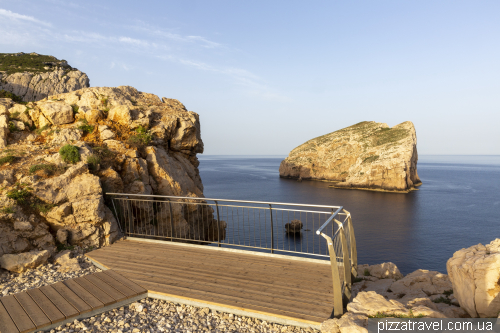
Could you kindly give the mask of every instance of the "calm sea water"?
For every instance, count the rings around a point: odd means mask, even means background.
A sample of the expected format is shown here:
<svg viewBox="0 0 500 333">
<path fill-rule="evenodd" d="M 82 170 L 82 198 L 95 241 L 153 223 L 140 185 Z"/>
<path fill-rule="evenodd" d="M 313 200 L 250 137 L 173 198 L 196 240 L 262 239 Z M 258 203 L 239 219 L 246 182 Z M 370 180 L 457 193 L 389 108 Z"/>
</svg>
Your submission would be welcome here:
<svg viewBox="0 0 500 333">
<path fill-rule="evenodd" d="M 279 178 L 278 167 L 284 157 L 228 156 L 200 156 L 200 171 L 205 189 L 204 193 L 207 198 L 254 200 L 312 204 L 341 205 L 351 212 L 357 240 L 359 263 L 373 264 L 390 261 L 395 263 L 404 275 L 420 268 L 446 273 L 446 261 L 459 249 L 480 243 L 485 244 L 500 236 L 500 156 L 419 156 L 418 172 L 423 184 L 417 191 L 406 194 L 334 189 L 328 187 L 328 183 L 313 181 L 298 181 Z"/>
</svg>

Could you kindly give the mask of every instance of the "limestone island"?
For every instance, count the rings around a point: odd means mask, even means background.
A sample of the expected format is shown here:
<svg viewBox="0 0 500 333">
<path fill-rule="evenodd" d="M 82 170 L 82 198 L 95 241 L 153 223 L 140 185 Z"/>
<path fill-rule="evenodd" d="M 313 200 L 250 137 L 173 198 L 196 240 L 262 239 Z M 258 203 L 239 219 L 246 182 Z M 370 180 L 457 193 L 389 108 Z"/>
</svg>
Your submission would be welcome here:
<svg viewBox="0 0 500 333">
<path fill-rule="evenodd" d="M 417 163 L 418 159 L 416 131 L 412 122 L 406 121 L 391 128 L 387 124 L 370 121 L 365 121 L 310 140 L 292 150 L 288 156 L 281 163 L 279 169 L 280 177 L 302 180 L 317 180 L 333 182 L 331 187 L 340 188 L 398 192 L 407 193 L 413 190 L 422 183 L 417 174 Z"/>
</svg>

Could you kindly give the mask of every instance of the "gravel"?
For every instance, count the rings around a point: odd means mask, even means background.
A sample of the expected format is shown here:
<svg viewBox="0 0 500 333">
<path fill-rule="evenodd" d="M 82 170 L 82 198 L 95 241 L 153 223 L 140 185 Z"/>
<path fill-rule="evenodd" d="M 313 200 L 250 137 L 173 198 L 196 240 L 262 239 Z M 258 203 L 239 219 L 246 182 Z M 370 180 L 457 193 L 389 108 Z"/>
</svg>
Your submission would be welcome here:
<svg viewBox="0 0 500 333">
<path fill-rule="evenodd" d="M 49 263 L 19 274 L 6 271 L 1 269 L 0 276 L 0 297 L 22 292 L 30 289 L 37 288 L 55 283 L 101 271 L 101 270 L 93 265 L 83 254 L 83 250 L 76 246 L 72 253 L 74 258 L 77 258 L 81 267 L 81 270 L 65 272 L 59 271 L 60 266 Z"/>
<path fill-rule="evenodd" d="M 282 325 L 268 322 L 253 318 L 235 315 L 198 307 L 183 305 L 161 300 L 147 298 L 130 305 L 114 309 L 98 315 L 81 320 L 74 321 L 45 332 L 99 332 L 124 333 L 183 332 L 187 333 L 204 332 L 268 332 L 284 333 L 289 332 L 312 332 L 319 333 L 318 330 Z M 82 249 L 76 247 L 72 252 L 74 258 L 78 259 L 81 269 L 76 271 L 61 272 L 58 265 L 49 263 L 20 274 L 13 273 L 0 269 L 0 297 L 22 292 L 31 289 L 82 276 L 101 271 L 86 258 Z"/>
<path fill-rule="evenodd" d="M 114 309 L 96 316 L 81 320 L 76 320 L 46 332 L 99 332 L 122 333 L 128 332 L 135 333 L 170 332 L 183 332 L 187 333 L 202 332 L 266 332 L 270 333 L 301 332 L 319 333 L 319 331 L 311 328 L 304 329 L 299 327 L 282 325 L 268 322 L 253 318 L 235 315 L 198 307 L 182 305 L 162 300 L 147 298 L 127 306 Z"/>
</svg>

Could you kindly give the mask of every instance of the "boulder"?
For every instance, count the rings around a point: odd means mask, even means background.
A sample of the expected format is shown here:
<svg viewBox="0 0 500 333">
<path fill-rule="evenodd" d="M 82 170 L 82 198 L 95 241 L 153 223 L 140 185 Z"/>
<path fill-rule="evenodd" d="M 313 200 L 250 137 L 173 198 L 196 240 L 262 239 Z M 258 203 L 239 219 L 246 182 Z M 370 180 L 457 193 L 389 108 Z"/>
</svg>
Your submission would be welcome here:
<svg viewBox="0 0 500 333">
<path fill-rule="evenodd" d="M 370 265 L 364 264 L 362 265 L 358 265 L 358 276 L 365 276 L 365 272 L 368 272 L 368 276 L 372 276 L 381 279 L 389 278 L 392 279 L 401 279 L 403 276 L 395 264 L 391 262 L 381 263 L 382 264 Z"/>
<path fill-rule="evenodd" d="M 33 251 L 17 254 L 6 254 L 0 257 L 0 266 L 5 269 L 17 273 L 21 273 L 29 269 L 37 268 L 40 265 L 45 264 L 50 256 L 50 252 L 46 250 L 42 251 Z"/>
<path fill-rule="evenodd" d="M 409 274 L 403 278 L 393 283 L 390 288 L 395 294 L 412 295 L 416 296 L 412 298 L 425 297 L 437 294 L 441 294 L 452 289 L 452 285 L 447 275 L 438 272 L 419 269 Z"/>
<path fill-rule="evenodd" d="M 83 131 L 79 129 L 73 128 L 65 128 L 55 132 L 52 137 L 52 144 L 65 144 L 72 143 L 72 142 L 80 140 L 83 134 Z"/>
<path fill-rule="evenodd" d="M 303 227 L 303 223 L 299 220 L 295 219 L 290 222 L 285 224 L 285 229 L 287 233 L 292 233 L 290 234 L 299 233 Z"/>
<path fill-rule="evenodd" d="M 73 110 L 71 106 L 65 103 L 61 102 L 49 101 L 51 102 L 38 102 L 37 105 L 39 107 L 41 112 L 50 123 L 54 125 L 59 125 L 66 124 L 74 122 Z"/>
<path fill-rule="evenodd" d="M 6 114 L 2 114 L 1 116 L 0 114 L 0 148 L 4 148 L 6 147 L 8 143 L 7 139 L 10 132 L 8 126 L 8 117 Z"/>
<path fill-rule="evenodd" d="M 70 272 L 79 271 L 81 268 L 80 263 L 79 265 L 78 259 L 74 258 L 72 260 L 71 255 L 71 251 L 67 250 L 66 250 L 57 254 L 54 258 L 54 264 L 60 265 L 59 266 L 58 271 L 63 272 Z"/>
<path fill-rule="evenodd" d="M 392 315 L 408 315 L 408 309 L 404 305 L 399 302 L 395 300 L 387 300 L 382 296 L 373 291 L 360 291 L 357 295 L 352 302 L 347 305 L 347 310 L 350 312 L 367 316 L 373 316 L 378 313 Z"/>
<path fill-rule="evenodd" d="M 487 318 L 497 317 L 500 312 L 500 239 L 497 238 L 485 246 L 481 244 L 462 249 L 454 253 L 447 263 L 447 269 L 453 288 L 453 294 L 462 308 L 466 310 L 471 317 L 476 318 L 476 317 Z"/>
<path fill-rule="evenodd" d="M 310 140 L 292 150 L 286 159 L 281 162 L 279 169 L 280 177 L 286 178 L 324 180 L 335 182 L 332 187 L 351 189 L 365 189 L 403 192 L 407 193 L 421 183 L 417 173 L 417 164 L 418 156 L 416 147 L 417 143 L 416 133 L 413 123 L 408 121 L 390 128 L 387 124 L 370 121 L 365 121 Z"/>
<path fill-rule="evenodd" d="M 347 312 L 341 318 L 337 319 L 329 319 L 322 323 L 320 329 L 322 333 L 366 333 L 369 331 L 367 329 L 368 317 L 364 315 Z"/>
</svg>

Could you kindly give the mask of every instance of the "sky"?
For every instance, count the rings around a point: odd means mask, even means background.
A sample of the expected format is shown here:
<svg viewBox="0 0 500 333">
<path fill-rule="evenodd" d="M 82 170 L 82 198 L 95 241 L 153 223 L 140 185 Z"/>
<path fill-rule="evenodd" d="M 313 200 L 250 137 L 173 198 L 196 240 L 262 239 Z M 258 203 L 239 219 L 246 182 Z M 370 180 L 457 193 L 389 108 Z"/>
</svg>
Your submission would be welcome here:
<svg viewBox="0 0 500 333">
<path fill-rule="evenodd" d="M 200 115 L 202 135 L 206 155 L 287 155 L 292 149 L 308 140 L 366 120 L 386 123 L 391 127 L 407 120 L 414 122 L 417 134 L 419 154 L 500 155 L 500 1 L 313 1 L 145 1 L 0 0 L 0 53 L 33 52 L 53 55 L 88 74 L 91 86 L 111 86 L 130 85 L 142 91 L 180 100 L 188 109 Z"/>
</svg>

